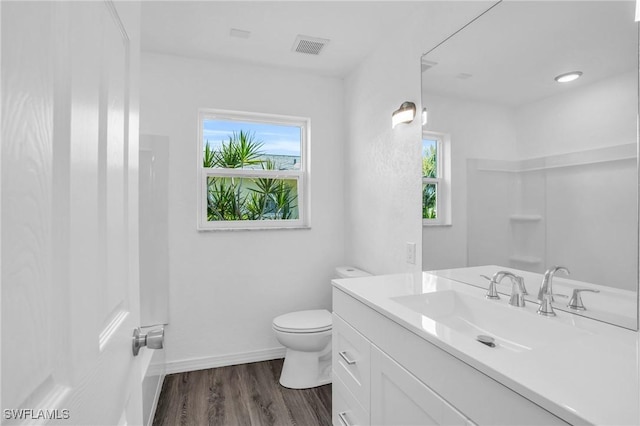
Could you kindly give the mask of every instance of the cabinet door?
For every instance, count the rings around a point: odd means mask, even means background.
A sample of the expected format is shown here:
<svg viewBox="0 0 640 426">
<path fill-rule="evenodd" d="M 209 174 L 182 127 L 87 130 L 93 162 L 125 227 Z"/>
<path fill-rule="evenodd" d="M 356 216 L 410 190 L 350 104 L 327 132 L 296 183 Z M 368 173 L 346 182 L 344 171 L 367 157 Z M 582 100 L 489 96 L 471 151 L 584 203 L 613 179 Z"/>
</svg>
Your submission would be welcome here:
<svg viewBox="0 0 640 426">
<path fill-rule="evenodd" d="M 333 372 L 334 378 L 338 376 L 365 410 L 369 410 L 370 374 L 370 342 L 342 319 L 334 313 L 333 318 L 332 352 Z"/>
<path fill-rule="evenodd" d="M 380 425 L 456 425 L 465 426 L 475 424 L 414 376 L 377 348 L 372 345 L 371 352 L 371 424 Z"/>
</svg>

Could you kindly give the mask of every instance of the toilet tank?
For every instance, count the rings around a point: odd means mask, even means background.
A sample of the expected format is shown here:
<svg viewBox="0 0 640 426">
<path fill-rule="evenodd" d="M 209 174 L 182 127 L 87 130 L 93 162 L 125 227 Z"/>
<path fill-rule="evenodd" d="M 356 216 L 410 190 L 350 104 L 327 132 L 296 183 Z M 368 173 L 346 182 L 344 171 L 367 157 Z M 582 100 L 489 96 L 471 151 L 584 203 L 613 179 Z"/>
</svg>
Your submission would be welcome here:
<svg viewBox="0 0 640 426">
<path fill-rule="evenodd" d="M 352 266 L 340 266 L 335 268 L 335 278 L 355 278 L 360 277 L 371 276 L 371 274 L 365 271 Z"/>
</svg>

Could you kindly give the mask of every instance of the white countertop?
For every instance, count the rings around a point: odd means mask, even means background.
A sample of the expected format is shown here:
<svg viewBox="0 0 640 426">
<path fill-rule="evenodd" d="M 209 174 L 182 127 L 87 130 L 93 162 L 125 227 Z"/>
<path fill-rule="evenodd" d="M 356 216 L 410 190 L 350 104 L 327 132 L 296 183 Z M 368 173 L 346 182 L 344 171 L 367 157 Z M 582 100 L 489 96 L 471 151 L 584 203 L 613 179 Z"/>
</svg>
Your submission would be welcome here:
<svg viewBox="0 0 640 426">
<path fill-rule="evenodd" d="M 388 318 L 482 372 L 572 424 L 588 423 L 599 425 L 640 425 L 640 350 L 639 333 L 569 313 L 557 311 L 557 317 L 542 317 L 536 314 L 537 304 L 529 303 L 523 308 L 513 308 L 534 316 L 541 321 L 550 321 L 580 328 L 579 337 L 568 342 L 516 353 L 502 348 L 489 348 L 391 299 L 397 297 L 451 289 L 480 297 L 484 296 L 485 290 L 425 272 L 419 280 L 413 273 L 333 280 L 334 286 L 352 296 Z M 508 304 L 506 299 L 486 302 Z"/>
</svg>

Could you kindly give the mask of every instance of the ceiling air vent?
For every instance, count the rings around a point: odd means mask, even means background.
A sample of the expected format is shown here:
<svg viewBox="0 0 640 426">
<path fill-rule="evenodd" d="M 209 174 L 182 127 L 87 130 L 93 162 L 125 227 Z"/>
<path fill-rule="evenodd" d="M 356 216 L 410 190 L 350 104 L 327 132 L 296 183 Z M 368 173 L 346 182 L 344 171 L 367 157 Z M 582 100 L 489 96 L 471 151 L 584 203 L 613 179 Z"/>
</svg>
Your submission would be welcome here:
<svg viewBox="0 0 640 426">
<path fill-rule="evenodd" d="M 300 35 L 298 35 L 293 46 L 292 50 L 296 52 L 315 55 L 319 55 L 323 48 L 330 40 Z"/>
</svg>

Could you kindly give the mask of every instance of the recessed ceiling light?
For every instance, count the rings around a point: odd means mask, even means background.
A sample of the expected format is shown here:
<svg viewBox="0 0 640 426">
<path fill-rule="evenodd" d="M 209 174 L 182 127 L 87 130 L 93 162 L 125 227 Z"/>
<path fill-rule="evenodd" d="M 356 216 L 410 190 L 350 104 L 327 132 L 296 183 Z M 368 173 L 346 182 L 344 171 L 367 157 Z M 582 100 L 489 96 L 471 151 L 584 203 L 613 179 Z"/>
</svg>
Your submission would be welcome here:
<svg viewBox="0 0 640 426">
<path fill-rule="evenodd" d="M 564 83 L 573 81 L 579 78 L 583 73 L 580 71 L 574 71 L 566 73 L 556 76 L 554 80 L 560 83 Z"/>
</svg>

